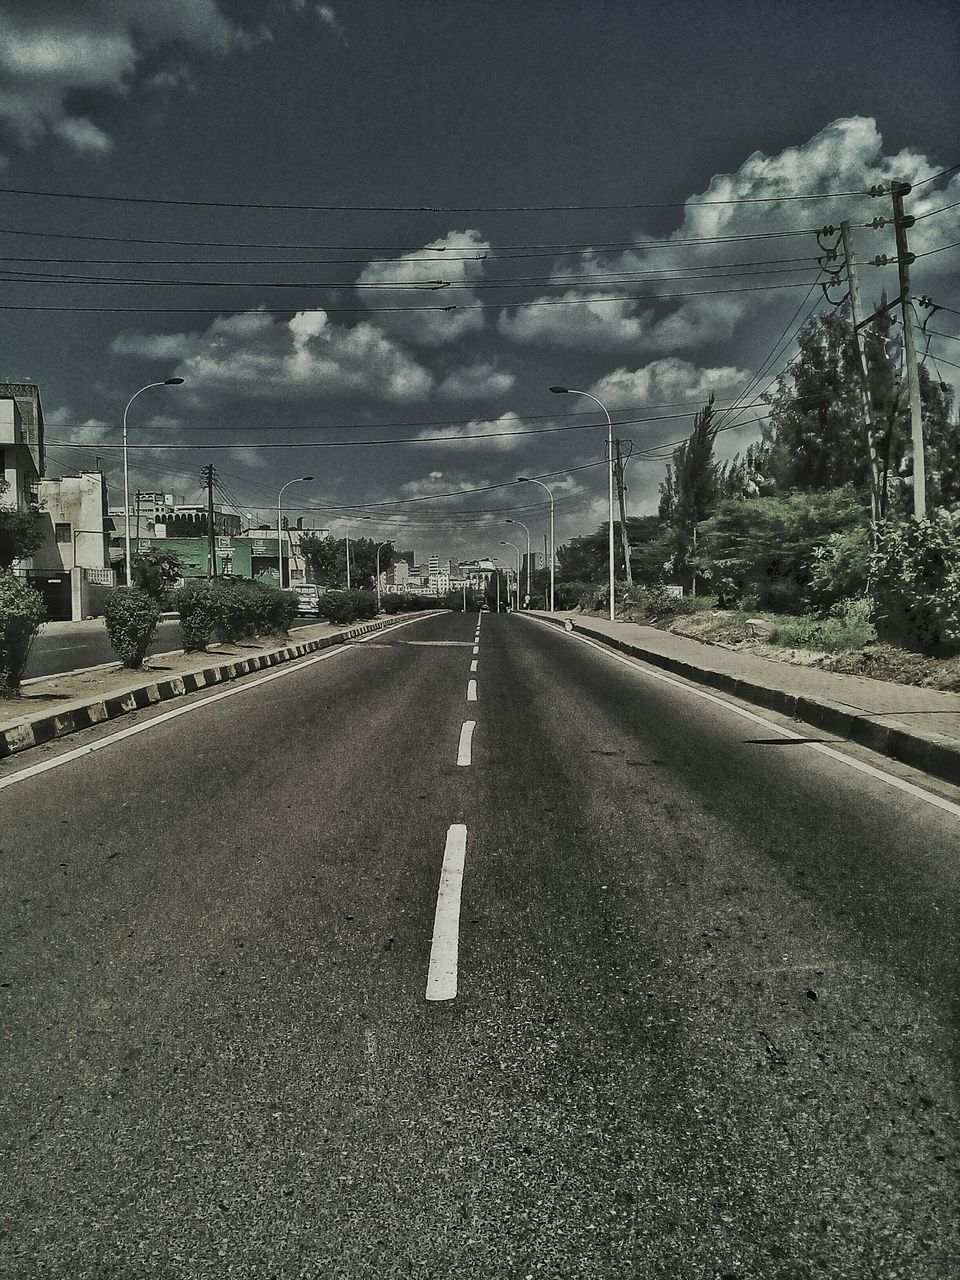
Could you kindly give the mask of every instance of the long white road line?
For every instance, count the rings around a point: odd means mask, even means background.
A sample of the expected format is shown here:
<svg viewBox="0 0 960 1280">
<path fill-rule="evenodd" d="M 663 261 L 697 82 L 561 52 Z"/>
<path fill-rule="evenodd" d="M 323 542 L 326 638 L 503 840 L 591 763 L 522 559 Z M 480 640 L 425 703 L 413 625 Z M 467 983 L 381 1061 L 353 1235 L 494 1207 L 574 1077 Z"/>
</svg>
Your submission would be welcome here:
<svg viewBox="0 0 960 1280">
<path fill-rule="evenodd" d="M 459 740 L 457 766 L 469 766 L 472 762 L 472 739 L 476 725 L 476 721 L 465 721 L 462 726 Z"/>
<path fill-rule="evenodd" d="M 220 701 L 239 695 L 270 682 L 295 674 L 313 665 L 350 651 L 350 647 L 345 642 L 307 659 L 286 664 L 266 675 L 239 684 L 198 700 L 171 710 L 40 763 L 34 764 L 0 779 L 0 790 L 64 765 L 141 733 L 148 732 L 160 725 L 185 715 L 192 714 Z M 411 625 L 421 619 L 415 618 L 403 621 L 361 637 L 357 643 L 380 637 L 405 626 Z"/>
<path fill-rule="evenodd" d="M 467 829 L 464 824 L 453 824 L 448 830 L 439 886 L 425 997 L 429 1001 L 445 1001 L 454 999 L 457 994 L 461 890 L 466 849 Z"/>
</svg>

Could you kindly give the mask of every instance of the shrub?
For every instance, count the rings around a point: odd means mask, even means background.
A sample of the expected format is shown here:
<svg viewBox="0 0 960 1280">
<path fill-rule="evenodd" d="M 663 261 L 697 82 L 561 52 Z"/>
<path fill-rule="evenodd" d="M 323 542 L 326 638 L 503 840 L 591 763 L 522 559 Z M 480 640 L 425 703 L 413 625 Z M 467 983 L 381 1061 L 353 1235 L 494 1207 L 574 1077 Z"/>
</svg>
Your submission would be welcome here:
<svg viewBox="0 0 960 1280">
<path fill-rule="evenodd" d="M 820 606 L 831 605 L 838 601 L 863 595 L 868 588 L 870 557 L 870 536 L 868 527 L 861 526 L 848 531 L 831 534 L 822 545 L 814 549 L 814 560 L 811 570 L 811 599 Z"/>
<path fill-rule="evenodd" d="M 17 696 L 32 644 L 46 615 L 43 599 L 39 594 L 10 572 L 0 570 L 0 696 Z"/>
<path fill-rule="evenodd" d="M 111 645 L 124 666 L 131 668 L 141 668 L 147 650 L 156 632 L 160 616 L 159 605 L 145 592 L 133 587 L 123 587 L 115 589 L 108 598 L 104 610 L 105 622 Z"/>
<path fill-rule="evenodd" d="M 204 651 L 213 635 L 216 619 L 214 604 L 206 581 L 196 580 L 186 584 L 176 595 L 175 602 L 179 613 L 181 642 L 184 649 L 188 651 Z"/>
<path fill-rule="evenodd" d="M 943 655 L 955 651 L 960 644 L 960 518 L 944 514 L 933 519 L 911 520 L 883 527 L 878 533 L 878 545 L 870 561 L 871 579 L 875 596 L 878 631 L 882 639 L 929 654 Z"/>
<path fill-rule="evenodd" d="M 376 592 L 368 590 L 352 590 L 346 594 L 350 596 L 353 603 L 354 614 L 355 618 L 367 620 L 375 618 L 378 612 L 377 596 Z"/>
<path fill-rule="evenodd" d="M 660 586 L 636 586 L 626 587 L 621 598 L 622 607 L 625 612 L 653 621 L 693 613 L 697 608 L 697 600 L 688 596 L 677 596 L 667 592 Z"/>
<path fill-rule="evenodd" d="M 177 595 L 183 646 L 189 650 L 204 650 L 212 636 L 225 643 L 233 643 L 265 634 L 286 635 L 298 612 L 298 600 L 295 592 L 282 591 L 260 582 L 237 579 L 223 579 L 213 581 L 197 580 L 186 585 Z"/>
<path fill-rule="evenodd" d="M 840 652 L 860 648 L 877 639 L 877 632 L 871 620 L 873 601 L 866 597 L 840 600 L 832 605 L 826 618 L 810 614 L 778 620 L 775 643 L 786 647 L 811 648 L 826 652 Z"/>
<path fill-rule="evenodd" d="M 356 617 L 356 607 L 353 598 L 354 592 L 338 591 L 329 591 L 319 598 L 319 614 L 333 624 L 343 625 L 354 621 Z"/>
</svg>

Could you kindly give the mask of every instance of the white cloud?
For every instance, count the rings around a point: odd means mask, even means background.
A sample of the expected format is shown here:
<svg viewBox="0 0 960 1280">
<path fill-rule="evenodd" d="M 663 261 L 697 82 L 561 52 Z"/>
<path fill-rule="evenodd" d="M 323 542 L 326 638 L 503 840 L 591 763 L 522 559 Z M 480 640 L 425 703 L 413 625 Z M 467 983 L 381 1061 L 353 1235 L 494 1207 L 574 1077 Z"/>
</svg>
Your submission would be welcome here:
<svg viewBox="0 0 960 1280">
<path fill-rule="evenodd" d="M 316 8 L 317 15 L 326 26 L 335 33 L 340 40 L 346 43 L 344 29 L 342 24 L 339 20 L 332 6 L 325 4 L 319 4 Z"/>
<path fill-rule="evenodd" d="M 500 370 L 495 361 L 480 361 L 473 364 L 453 369 L 443 379 L 437 389 L 439 395 L 445 398 L 456 400 L 469 400 L 498 397 L 508 394 L 516 383 L 516 377 L 511 373 Z"/>
<path fill-rule="evenodd" d="M 748 157 L 735 173 L 714 175 L 705 191 L 689 197 L 677 230 L 659 239 L 636 233 L 647 247 L 618 252 L 589 249 L 557 266 L 551 274 L 561 283 L 578 274 L 588 277 L 582 285 L 545 293 L 528 304 L 501 312 L 499 330 L 508 340 L 614 353 L 632 346 L 653 352 L 688 349 L 732 338 L 746 319 L 768 314 L 789 316 L 803 296 L 804 283 L 814 279 L 818 250 L 813 235 L 720 244 L 682 245 L 678 241 L 711 237 L 733 237 L 813 225 L 855 207 L 862 210 L 863 220 L 878 213 L 890 218 L 890 201 L 799 202 L 786 198 L 794 194 L 867 189 L 895 178 L 915 183 L 934 174 L 939 166 L 911 150 L 885 156 L 881 136 L 872 118 L 837 119 L 808 141 L 769 157 L 759 151 Z M 953 211 L 918 223 L 910 235 L 914 252 L 957 238 L 960 214 Z M 911 197 L 911 212 L 922 213 L 958 198 L 960 176 L 937 194 L 920 187 Z M 858 231 L 858 249 L 863 259 L 891 249 L 889 227 L 882 245 L 874 232 Z M 727 270 L 727 264 L 755 263 L 743 269 L 758 272 L 770 264 L 772 273 L 738 277 Z M 652 297 L 603 303 L 597 299 L 632 294 Z M 796 279 L 798 289 L 763 289 L 764 285 L 780 285 Z M 585 305 L 569 305 L 568 299 L 594 299 Z M 673 299 L 667 295 L 684 293 L 704 295 Z M 862 287 L 882 287 L 867 276 Z M 779 265 L 768 260 L 805 259 Z M 722 292 L 742 286 L 751 292 Z"/>
<path fill-rule="evenodd" d="M 440 428 L 432 428 L 421 433 L 417 439 L 438 439 L 457 441 L 459 445 L 458 454 L 468 450 L 491 450 L 504 451 L 519 447 L 526 439 L 521 433 L 524 423 L 514 411 L 509 411 L 492 420 L 473 420 L 465 424 Z"/>
<path fill-rule="evenodd" d="M 590 389 L 608 408 L 703 401 L 712 393 L 720 397 L 722 393 L 734 391 L 747 382 L 750 375 L 745 371 L 732 366 L 701 368 L 677 357 L 665 357 L 636 369 L 619 368 L 600 379 Z"/>
<path fill-rule="evenodd" d="M 324 311 L 299 312 L 288 321 L 262 311 L 249 311 L 215 319 L 205 332 L 167 335 L 122 335 L 114 344 L 115 352 L 165 360 L 179 359 L 174 373 L 185 378 L 190 394 L 206 400 L 213 394 L 246 396 L 258 399 L 305 400 L 342 395 L 363 395 L 387 401 L 407 401 L 422 398 L 432 390 L 432 375 L 368 321 L 349 328 L 332 325 Z"/>
<path fill-rule="evenodd" d="M 452 231 L 416 251 L 390 261 L 368 263 L 359 277 L 358 284 L 384 286 L 358 290 L 362 303 L 370 308 L 389 307 L 432 308 L 437 309 L 378 313 L 377 323 L 390 333 L 419 345 L 433 347 L 453 342 L 467 334 L 480 331 L 484 324 L 482 311 L 462 309 L 477 305 L 477 295 L 471 288 L 443 288 L 444 282 L 453 285 L 469 285 L 483 277 L 483 258 L 491 247 L 478 230 Z"/>
<path fill-rule="evenodd" d="M 0 128 L 15 145 L 29 149 L 54 136 L 79 151 L 94 154 L 109 150 L 109 139 L 90 119 L 76 115 L 68 104 L 71 95 L 79 91 L 119 96 L 128 94 L 145 59 L 176 46 L 195 55 L 222 56 L 270 37 L 270 27 L 261 25 L 254 36 L 229 18 L 220 0 L 86 0 L 4 0 L 0 16 Z M 188 74 L 180 65 L 166 74 L 162 69 L 153 76 L 154 85 L 170 87 Z M 270 10 L 278 16 L 298 7 L 287 0 L 277 0 Z"/>
</svg>

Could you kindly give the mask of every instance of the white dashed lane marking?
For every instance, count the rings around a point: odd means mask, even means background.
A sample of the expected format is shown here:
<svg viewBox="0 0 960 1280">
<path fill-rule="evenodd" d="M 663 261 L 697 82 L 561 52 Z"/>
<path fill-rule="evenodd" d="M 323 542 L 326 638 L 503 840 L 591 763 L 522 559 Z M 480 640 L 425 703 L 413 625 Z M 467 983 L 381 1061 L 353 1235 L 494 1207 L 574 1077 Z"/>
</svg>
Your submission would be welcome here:
<svg viewBox="0 0 960 1280">
<path fill-rule="evenodd" d="M 448 830 L 438 894 L 426 989 L 426 1000 L 431 1001 L 453 1000 L 457 996 L 460 905 L 467 836 L 467 827 L 463 824 L 453 824 Z"/>
<path fill-rule="evenodd" d="M 472 737 L 476 725 L 476 721 L 465 721 L 462 726 L 459 740 L 457 766 L 469 766 L 472 762 Z"/>
</svg>

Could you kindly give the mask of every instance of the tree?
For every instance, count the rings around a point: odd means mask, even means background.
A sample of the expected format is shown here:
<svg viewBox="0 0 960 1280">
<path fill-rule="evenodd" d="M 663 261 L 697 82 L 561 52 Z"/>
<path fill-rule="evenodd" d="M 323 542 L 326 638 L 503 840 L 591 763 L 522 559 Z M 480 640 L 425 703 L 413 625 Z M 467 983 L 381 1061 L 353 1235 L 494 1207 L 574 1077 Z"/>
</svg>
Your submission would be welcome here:
<svg viewBox="0 0 960 1280">
<path fill-rule="evenodd" d="M 183 575 L 184 567 L 179 557 L 172 552 L 155 546 L 134 556 L 132 566 L 133 585 L 146 593 L 157 602 L 161 603 L 165 601 L 169 590 Z"/>
<path fill-rule="evenodd" d="M 672 562 L 674 575 L 689 582 L 693 575 L 691 556 L 699 524 L 707 518 L 715 506 L 718 495 L 718 466 L 713 460 L 713 447 L 717 428 L 714 418 L 714 397 L 712 393 L 703 408 L 696 414 L 691 435 L 674 450 L 672 467 L 667 468 L 665 480 L 661 485 L 659 515 L 670 527 L 672 532 L 667 542 L 667 551 Z"/>
<path fill-rule="evenodd" d="M 302 535 L 300 546 L 307 568 L 308 580 L 319 585 L 332 589 L 343 589 L 346 585 L 346 540 L 339 540 L 329 536 L 322 537 L 312 532 Z"/>
<path fill-rule="evenodd" d="M 782 496 L 761 498 L 749 502 L 727 499 L 720 503 L 714 516 L 701 525 L 696 559 L 697 569 L 725 593 L 741 600 L 749 607 L 795 610 L 812 600 L 813 575 L 817 560 L 817 549 L 828 545 L 831 535 L 846 534 L 867 524 L 867 514 L 860 496 L 850 485 L 841 489 L 815 493 L 796 492 Z"/>
<path fill-rule="evenodd" d="M 607 582 L 609 570 L 609 523 L 604 521 L 594 533 L 580 536 L 557 548 L 557 579 L 566 582 Z M 636 566 L 638 558 L 642 561 L 645 553 L 638 544 L 647 544 L 655 534 L 663 531 L 663 521 L 658 517 L 628 517 L 626 524 L 631 550 L 631 566 Z M 622 540 L 615 537 L 615 571 L 621 575 L 624 571 Z M 615 535 L 620 523 L 615 522 Z"/>
<path fill-rule="evenodd" d="M 31 555 L 43 543 L 43 529 L 36 506 L 25 512 L 15 507 L 0 506 L 0 569 L 9 569 L 15 561 Z M 0 494 L 4 493 L 10 488 L 8 482 L 0 479 Z"/>
</svg>

